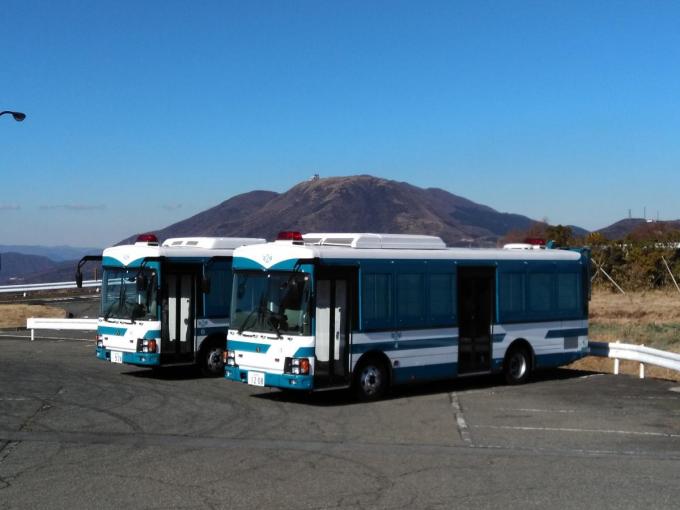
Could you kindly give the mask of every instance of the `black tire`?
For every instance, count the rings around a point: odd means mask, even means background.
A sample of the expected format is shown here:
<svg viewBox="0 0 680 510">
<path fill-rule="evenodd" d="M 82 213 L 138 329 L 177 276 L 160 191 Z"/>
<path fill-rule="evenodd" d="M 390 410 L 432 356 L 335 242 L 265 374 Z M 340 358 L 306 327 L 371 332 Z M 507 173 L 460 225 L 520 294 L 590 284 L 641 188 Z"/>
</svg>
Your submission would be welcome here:
<svg viewBox="0 0 680 510">
<path fill-rule="evenodd" d="M 523 346 L 516 346 L 509 350 L 504 359 L 503 370 L 506 383 L 510 385 L 515 385 L 525 383 L 530 379 L 532 367 L 531 360 L 531 356 L 529 350 Z"/>
<path fill-rule="evenodd" d="M 224 341 L 211 341 L 206 346 L 201 349 L 199 362 L 201 373 L 206 377 L 224 377 L 224 363 L 223 354 L 225 350 Z"/>
<path fill-rule="evenodd" d="M 355 371 L 354 384 L 354 392 L 358 400 L 363 401 L 373 401 L 381 399 L 387 392 L 389 385 L 389 374 L 386 366 L 384 362 L 377 358 L 371 357 L 360 362 Z"/>
</svg>

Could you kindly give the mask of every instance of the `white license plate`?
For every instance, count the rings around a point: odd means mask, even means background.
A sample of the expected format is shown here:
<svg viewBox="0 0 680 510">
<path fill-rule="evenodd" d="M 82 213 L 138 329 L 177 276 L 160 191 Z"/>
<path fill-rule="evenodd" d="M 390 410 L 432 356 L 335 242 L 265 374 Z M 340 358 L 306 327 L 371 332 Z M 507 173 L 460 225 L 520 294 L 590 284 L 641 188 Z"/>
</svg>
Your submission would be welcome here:
<svg viewBox="0 0 680 510">
<path fill-rule="evenodd" d="M 111 351 L 110 354 L 110 361 L 113 363 L 123 363 L 123 353 L 118 351 Z"/>
<path fill-rule="evenodd" d="M 255 372 L 249 371 L 248 374 L 248 383 L 249 385 L 260 386 L 264 386 L 265 374 L 260 372 Z"/>
</svg>

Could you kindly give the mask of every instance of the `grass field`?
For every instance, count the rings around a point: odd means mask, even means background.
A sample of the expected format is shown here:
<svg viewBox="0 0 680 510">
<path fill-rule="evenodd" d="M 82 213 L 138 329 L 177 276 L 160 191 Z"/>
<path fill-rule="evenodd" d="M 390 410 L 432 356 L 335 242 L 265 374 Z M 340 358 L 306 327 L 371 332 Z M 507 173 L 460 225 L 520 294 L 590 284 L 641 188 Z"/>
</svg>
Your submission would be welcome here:
<svg viewBox="0 0 680 510">
<path fill-rule="evenodd" d="M 594 293 L 591 301 L 590 312 L 590 339 L 603 341 L 624 340 L 672 351 L 680 352 L 680 294 L 656 291 L 622 295 L 605 292 Z"/>
<path fill-rule="evenodd" d="M 26 327 L 26 318 L 33 317 L 39 317 L 62 318 L 66 315 L 63 309 L 51 307 L 43 305 L 13 304 L 0 304 L 0 328 L 5 328 Z"/>
<path fill-rule="evenodd" d="M 623 294 L 600 290 L 593 292 L 590 309 L 589 339 L 597 341 L 619 341 L 643 345 L 669 351 L 680 352 L 680 295 L 675 291 L 654 291 Z M 571 367 L 602 372 L 611 372 L 614 361 L 609 359 L 589 357 L 574 363 Z M 656 367 L 645 366 L 646 376 L 680 381 L 680 373 Z M 634 362 L 621 362 L 621 372 L 629 374 L 638 374 L 639 364 Z"/>
</svg>

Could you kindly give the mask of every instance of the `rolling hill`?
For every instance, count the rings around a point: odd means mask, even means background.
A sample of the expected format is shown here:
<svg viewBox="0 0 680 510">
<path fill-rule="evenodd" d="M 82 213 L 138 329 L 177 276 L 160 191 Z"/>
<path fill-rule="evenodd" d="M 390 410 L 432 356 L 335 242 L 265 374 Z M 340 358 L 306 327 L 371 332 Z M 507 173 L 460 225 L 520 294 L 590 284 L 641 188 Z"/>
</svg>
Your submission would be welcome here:
<svg viewBox="0 0 680 510">
<path fill-rule="evenodd" d="M 527 229 L 535 221 L 525 216 L 501 212 L 437 188 L 420 188 L 407 183 L 377 178 L 367 175 L 345 177 L 334 177 L 301 182 L 284 193 L 256 191 L 236 196 L 214 207 L 185 220 L 154 231 L 162 239 L 181 236 L 238 236 L 274 238 L 280 230 L 355 232 L 360 231 L 402 233 L 423 233 L 440 236 L 450 245 L 494 246 L 507 231 Z M 133 240 L 134 236 L 123 241 Z"/>
<path fill-rule="evenodd" d="M 448 245 L 489 247 L 496 246 L 500 239 L 510 231 L 524 231 L 536 221 L 522 215 L 502 212 L 438 188 L 422 188 L 406 183 L 364 175 L 343 177 L 331 177 L 300 182 L 284 193 L 258 190 L 238 195 L 184 220 L 153 231 L 161 240 L 182 236 L 263 237 L 272 240 L 281 230 L 353 232 L 414 233 L 440 236 Z M 72 280 L 77 259 L 51 268 L 40 269 L 25 278 L 27 282 Z M 119 244 L 134 242 L 136 234 L 123 240 Z"/>
</svg>

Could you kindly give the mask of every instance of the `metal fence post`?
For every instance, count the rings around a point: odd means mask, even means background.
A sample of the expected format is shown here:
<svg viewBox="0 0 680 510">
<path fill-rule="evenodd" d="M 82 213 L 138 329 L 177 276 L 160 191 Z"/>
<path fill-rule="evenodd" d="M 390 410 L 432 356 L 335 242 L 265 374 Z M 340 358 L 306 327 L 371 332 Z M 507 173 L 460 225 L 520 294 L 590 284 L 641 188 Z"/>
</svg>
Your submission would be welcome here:
<svg viewBox="0 0 680 510">
<path fill-rule="evenodd" d="M 639 377 L 640 379 L 644 379 L 645 375 L 645 368 L 644 363 L 640 362 L 639 371 Z M 640 346 L 644 347 L 644 343 Z"/>
<path fill-rule="evenodd" d="M 618 358 L 615 358 L 614 361 L 614 375 L 618 375 L 619 373 L 619 365 L 620 363 Z M 619 342 L 618 340 L 614 343 L 618 344 Z"/>
</svg>

